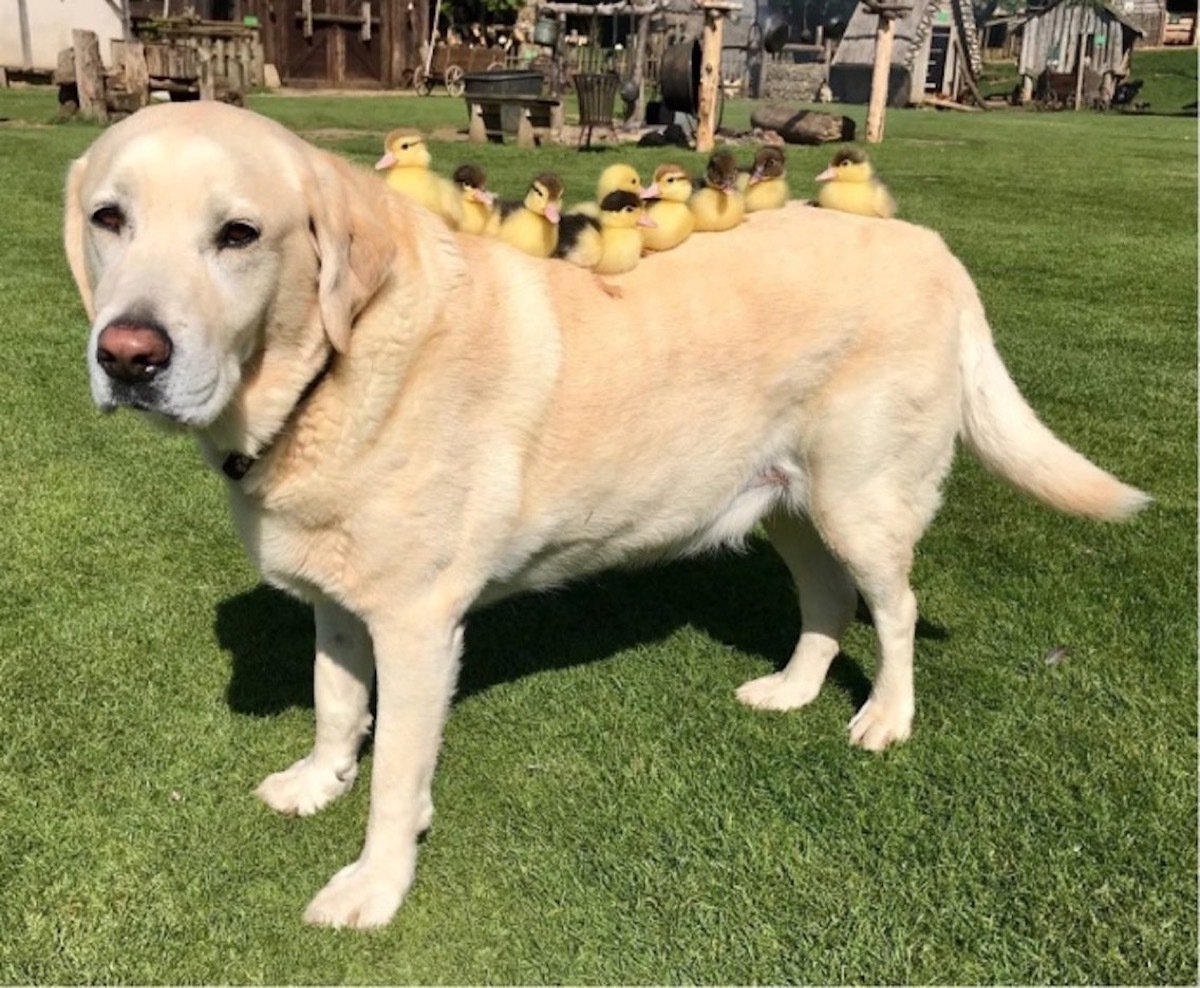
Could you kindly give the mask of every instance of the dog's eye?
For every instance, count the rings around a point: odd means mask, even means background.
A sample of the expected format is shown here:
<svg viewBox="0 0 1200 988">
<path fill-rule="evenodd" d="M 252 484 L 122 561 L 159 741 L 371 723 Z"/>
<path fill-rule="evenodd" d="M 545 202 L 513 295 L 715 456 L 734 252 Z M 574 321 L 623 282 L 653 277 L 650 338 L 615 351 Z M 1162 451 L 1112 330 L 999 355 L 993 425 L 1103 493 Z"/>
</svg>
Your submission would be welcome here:
<svg viewBox="0 0 1200 988">
<path fill-rule="evenodd" d="M 222 248 L 244 248 L 255 242 L 259 238 L 260 234 L 256 228 L 246 222 L 238 221 L 232 221 L 225 224 L 218 233 L 217 240 L 218 246 Z"/>
<path fill-rule="evenodd" d="M 125 225 L 126 219 L 122 211 L 116 206 L 109 205 L 100 207 L 93 212 L 90 218 L 92 225 L 115 234 L 119 234 Z"/>
</svg>

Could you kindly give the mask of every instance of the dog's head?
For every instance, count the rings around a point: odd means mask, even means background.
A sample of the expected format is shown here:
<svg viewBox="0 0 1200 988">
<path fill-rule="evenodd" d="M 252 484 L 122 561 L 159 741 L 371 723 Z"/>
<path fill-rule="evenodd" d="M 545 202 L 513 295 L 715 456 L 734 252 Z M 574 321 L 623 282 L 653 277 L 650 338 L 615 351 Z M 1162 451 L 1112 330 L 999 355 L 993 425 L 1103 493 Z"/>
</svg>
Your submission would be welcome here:
<svg viewBox="0 0 1200 988">
<path fill-rule="evenodd" d="M 87 353 L 92 394 L 102 409 L 132 406 L 199 429 L 212 424 L 236 396 L 248 367 L 258 366 L 267 347 L 311 353 L 317 344 L 345 351 L 355 318 L 389 276 L 394 247 L 386 222 L 387 206 L 372 201 L 361 176 L 344 161 L 309 146 L 281 126 L 250 112 L 214 102 L 153 106 L 112 127 L 71 167 L 66 190 L 64 248 L 92 324 Z"/>
</svg>

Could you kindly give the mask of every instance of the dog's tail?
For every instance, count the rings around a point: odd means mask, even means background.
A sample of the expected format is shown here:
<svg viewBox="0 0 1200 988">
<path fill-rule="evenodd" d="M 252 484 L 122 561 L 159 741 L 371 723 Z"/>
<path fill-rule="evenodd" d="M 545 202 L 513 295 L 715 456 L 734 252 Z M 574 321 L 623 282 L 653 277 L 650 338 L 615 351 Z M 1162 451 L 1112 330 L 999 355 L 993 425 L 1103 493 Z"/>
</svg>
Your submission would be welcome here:
<svg viewBox="0 0 1200 988">
<path fill-rule="evenodd" d="M 996 349 L 978 296 L 972 291 L 962 317 L 959 358 L 962 387 L 962 438 L 983 464 L 1022 492 L 1057 510 L 1101 520 L 1117 520 L 1131 516 L 1150 502 L 1150 496 L 1118 480 L 1057 438 L 1036 416 L 1011 379 Z"/>
</svg>

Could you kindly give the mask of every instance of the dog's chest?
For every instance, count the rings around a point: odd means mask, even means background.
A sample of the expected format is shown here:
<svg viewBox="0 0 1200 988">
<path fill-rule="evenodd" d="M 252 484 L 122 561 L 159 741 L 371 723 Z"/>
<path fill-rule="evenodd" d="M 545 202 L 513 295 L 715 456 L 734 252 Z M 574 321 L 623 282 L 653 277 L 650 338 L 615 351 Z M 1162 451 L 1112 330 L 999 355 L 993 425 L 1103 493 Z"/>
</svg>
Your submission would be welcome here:
<svg viewBox="0 0 1200 988">
<path fill-rule="evenodd" d="M 235 528 L 251 559 L 268 582 L 305 600 L 323 596 L 344 600 L 352 593 L 357 582 L 346 535 L 340 525 L 315 521 L 296 510 L 268 509 L 239 491 L 233 491 L 230 499 Z"/>
</svg>

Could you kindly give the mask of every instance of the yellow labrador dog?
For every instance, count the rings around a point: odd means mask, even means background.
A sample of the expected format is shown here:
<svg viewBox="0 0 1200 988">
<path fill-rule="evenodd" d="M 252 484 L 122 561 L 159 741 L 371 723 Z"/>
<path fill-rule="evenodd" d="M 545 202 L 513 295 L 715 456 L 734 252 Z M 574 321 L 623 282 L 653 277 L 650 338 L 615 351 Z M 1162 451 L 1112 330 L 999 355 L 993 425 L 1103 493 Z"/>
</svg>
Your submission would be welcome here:
<svg viewBox="0 0 1200 988">
<path fill-rule="evenodd" d="M 191 429 L 211 467 L 225 473 L 236 529 L 265 577 L 315 606 L 315 744 L 308 755 L 262 782 L 257 795 L 280 813 L 310 815 L 352 786 L 374 675 L 379 681 L 371 798 L 365 847 L 308 905 L 307 920 L 333 926 L 375 927 L 391 919 L 413 880 L 418 835 L 432 821 L 431 781 L 461 651 L 463 621 L 473 607 L 522 590 L 547 587 L 599 569 L 736 543 L 761 524 L 794 575 L 804 622 L 798 645 L 783 671 L 742 685 L 738 698 L 757 709 L 797 708 L 814 699 L 862 593 L 879 634 L 879 670 L 871 696 L 850 723 L 850 741 L 873 751 L 907 738 L 914 712 L 912 661 L 916 604 L 908 580 L 915 545 L 934 514 L 958 436 L 992 471 L 1052 508 L 1108 520 L 1130 515 L 1148 500 L 1057 440 L 1026 405 L 997 354 L 972 279 L 932 231 L 799 206 L 757 215 L 733 233 L 699 236 L 621 277 L 622 298 L 611 298 L 575 266 L 527 257 L 497 242 L 450 234 L 439 219 L 387 191 L 379 180 L 250 111 L 199 103 L 152 107 L 109 129 L 69 171 L 64 246 L 92 324 L 87 353 L 92 393 L 101 409 L 128 406 Z M 849 279 L 847 258 L 871 277 Z"/>
</svg>

